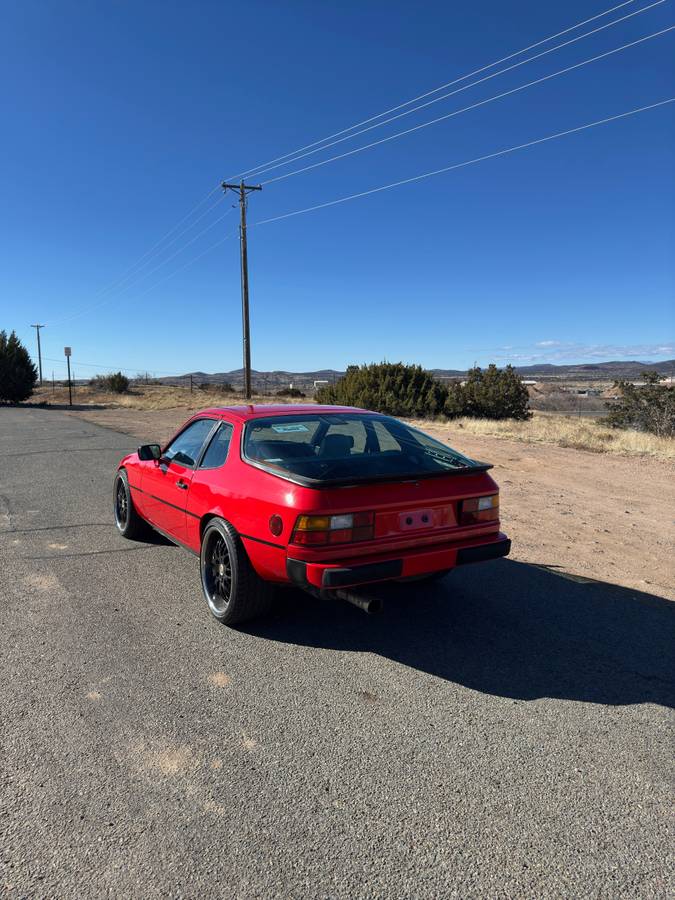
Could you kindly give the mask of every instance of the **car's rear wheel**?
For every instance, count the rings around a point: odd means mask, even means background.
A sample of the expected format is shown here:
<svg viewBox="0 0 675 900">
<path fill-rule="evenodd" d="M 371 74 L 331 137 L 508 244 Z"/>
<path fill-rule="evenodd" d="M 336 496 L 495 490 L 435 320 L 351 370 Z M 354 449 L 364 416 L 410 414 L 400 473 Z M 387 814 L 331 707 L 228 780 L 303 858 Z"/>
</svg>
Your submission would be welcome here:
<svg viewBox="0 0 675 900">
<path fill-rule="evenodd" d="M 122 469 L 116 475 L 113 488 L 113 506 L 115 523 L 118 530 L 125 538 L 134 539 L 143 535 L 147 528 L 145 521 L 141 518 L 135 508 L 132 498 L 126 471 Z"/>
<path fill-rule="evenodd" d="M 270 609 L 274 588 L 258 576 L 252 567 L 240 538 L 231 524 L 220 518 L 214 518 L 207 524 L 202 537 L 200 560 L 201 582 L 204 595 L 212 614 L 223 624 L 233 625 L 264 615 Z"/>
</svg>

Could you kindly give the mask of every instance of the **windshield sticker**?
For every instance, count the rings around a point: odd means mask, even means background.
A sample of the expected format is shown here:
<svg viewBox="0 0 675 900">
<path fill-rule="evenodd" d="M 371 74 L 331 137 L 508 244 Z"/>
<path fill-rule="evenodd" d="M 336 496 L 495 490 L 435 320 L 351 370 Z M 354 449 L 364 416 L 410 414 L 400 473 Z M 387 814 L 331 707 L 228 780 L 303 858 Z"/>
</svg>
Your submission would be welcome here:
<svg viewBox="0 0 675 900">
<path fill-rule="evenodd" d="M 298 432 L 308 432 L 309 429 L 303 424 L 299 423 L 291 423 L 287 424 L 275 424 L 271 426 L 272 430 L 279 434 Z"/>
</svg>

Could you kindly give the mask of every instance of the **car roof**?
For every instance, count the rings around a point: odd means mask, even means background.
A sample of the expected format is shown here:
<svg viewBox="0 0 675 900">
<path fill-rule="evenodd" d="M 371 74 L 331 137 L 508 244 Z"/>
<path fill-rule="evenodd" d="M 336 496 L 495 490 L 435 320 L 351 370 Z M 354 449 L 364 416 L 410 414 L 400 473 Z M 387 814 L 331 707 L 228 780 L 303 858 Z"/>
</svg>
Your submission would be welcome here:
<svg viewBox="0 0 675 900">
<path fill-rule="evenodd" d="M 377 414 L 370 411 L 351 407 L 310 404 L 251 404 L 245 405 L 222 407 L 214 407 L 202 410 L 194 416 L 202 416 L 207 415 L 228 418 L 235 418 L 243 421 L 272 416 L 315 414 L 328 415 L 346 413 L 360 413 Z"/>
</svg>

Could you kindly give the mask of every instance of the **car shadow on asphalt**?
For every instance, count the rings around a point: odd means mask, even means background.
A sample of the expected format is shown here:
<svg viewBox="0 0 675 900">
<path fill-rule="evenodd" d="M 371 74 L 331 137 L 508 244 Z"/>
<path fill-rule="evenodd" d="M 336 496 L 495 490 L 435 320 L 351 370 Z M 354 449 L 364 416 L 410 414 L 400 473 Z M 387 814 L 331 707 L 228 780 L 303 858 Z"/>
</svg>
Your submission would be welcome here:
<svg viewBox="0 0 675 900">
<path fill-rule="evenodd" d="M 141 544 L 157 546 L 164 546 L 178 549 L 176 544 L 160 533 L 151 528 L 147 528 L 140 537 L 135 538 L 135 542 Z"/>
<path fill-rule="evenodd" d="M 384 612 L 372 617 L 343 601 L 322 601 L 298 591 L 283 591 L 270 618 L 246 625 L 242 630 L 272 640 L 317 648 L 374 653 L 399 663 L 487 694 L 522 700 L 547 697 L 614 705 L 649 703 L 675 707 L 675 604 L 658 596 L 602 582 L 581 583 L 541 568 L 507 559 L 458 569 L 431 586 L 412 583 L 381 586 L 377 591 L 384 601 Z"/>
</svg>

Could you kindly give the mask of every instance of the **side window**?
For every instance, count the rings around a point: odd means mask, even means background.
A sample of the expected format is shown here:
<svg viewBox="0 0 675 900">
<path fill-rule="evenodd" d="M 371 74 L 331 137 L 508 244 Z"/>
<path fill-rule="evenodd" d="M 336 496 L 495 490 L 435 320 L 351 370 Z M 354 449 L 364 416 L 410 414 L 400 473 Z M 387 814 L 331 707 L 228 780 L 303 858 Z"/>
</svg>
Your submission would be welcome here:
<svg viewBox="0 0 675 900">
<path fill-rule="evenodd" d="M 194 466 L 204 443 L 214 424 L 214 419 L 199 419 L 186 427 L 163 452 L 163 460 L 173 461 L 185 466 Z"/>
<path fill-rule="evenodd" d="M 233 425 L 226 423 L 222 423 L 216 433 L 211 440 L 202 460 L 199 468 L 217 468 L 223 465 L 226 460 L 233 432 Z"/>
</svg>

